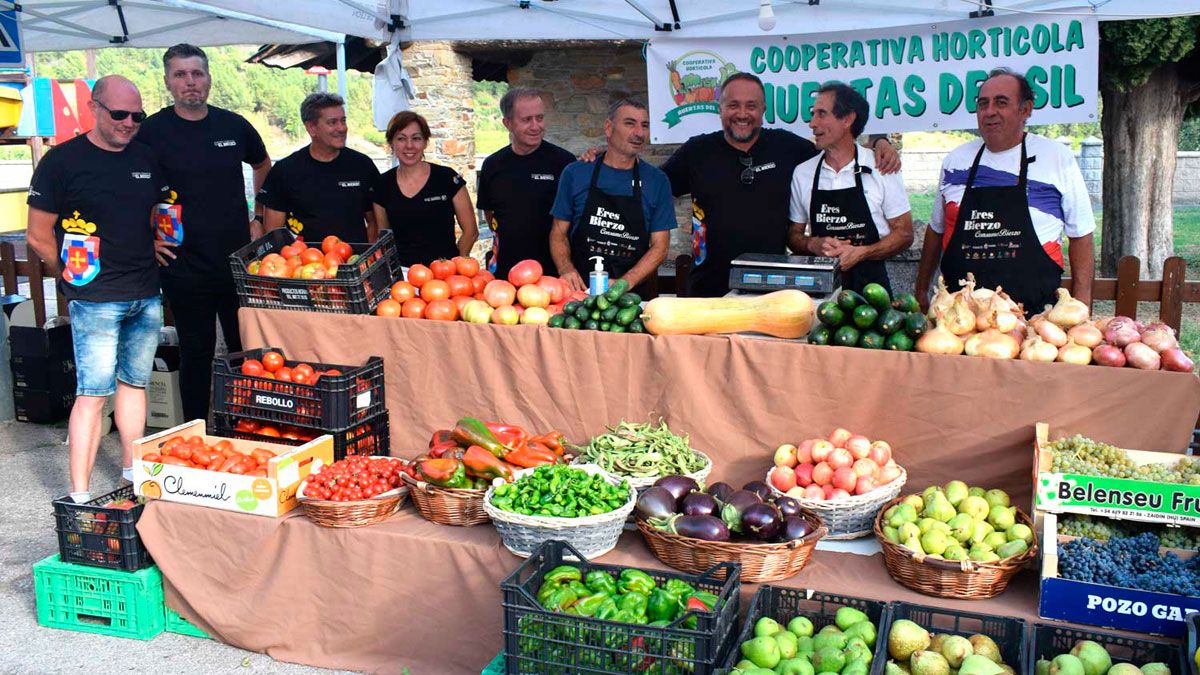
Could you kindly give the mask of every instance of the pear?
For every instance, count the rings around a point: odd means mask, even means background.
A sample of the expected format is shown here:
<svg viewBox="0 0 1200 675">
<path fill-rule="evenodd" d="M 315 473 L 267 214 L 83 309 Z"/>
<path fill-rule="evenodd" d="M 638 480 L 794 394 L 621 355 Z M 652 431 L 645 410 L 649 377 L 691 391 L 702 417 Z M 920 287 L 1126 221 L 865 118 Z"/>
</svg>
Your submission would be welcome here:
<svg viewBox="0 0 1200 675">
<path fill-rule="evenodd" d="M 998 505 L 1006 507 L 1010 506 L 1010 497 L 1005 491 L 998 489 L 991 489 L 986 492 L 984 497 L 991 507 Z"/>
<path fill-rule="evenodd" d="M 780 662 L 773 671 L 779 675 L 815 675 L 815 670 L 812 665 L 807 659 L 799 658 L 792 658 Z"/>
<path fill-rule="evenodd" d="M 1130 663 L 1120 663 L 1113 666 L 1108 670 L 1108 675 L 1140 675 L 1143 671 L 1136 666 Z"/>
<path fill-rule="evenodd" d="M 994 551 L 1009 542 L 1006 536 L 1003 532 L 994 532 L 984 537 L 984 543 Z"/>
<path fill-rule="evenodd" d="M 812 661 L 814 668 L 818 673 L 825 672 L 840 673 L 846 662 L 845 656 L 841 650 L 833 647 L 827 647 L 818 650 L 814 655 Z"/>
<path fill-rule="evenodd" d="M 975 531 L 971 537 L 971 543 L 975 544 L 983 542 L 988 535 L 994 532 L 994 527 L 985 520 L 979 519 L 976 520 Z"/>
<path fill-rule="evenodd" d="M 1060 654 L 1051 661 L 1049 675 L 1085 675 L 1086 672 L 1082 661 L 1076 656 L 1069 654 Z"/>
<path fill-rule="evenodd" d="M 860 610 L 852 607 L 841 607 L 836 611 L 835 618 L 835 623 L 841 630 L 845 631 L 855 624 L 869 620 L 868 616 Z"/>
<path fill-rule="evenodd" d="M 1085 675 L 1105 675 L 1112 665 L 1112 660 L 1105 647 L 1092 640 L 1081 640 L 1074 645 L 1070 652 L 1071 655 L 1078 657 L 1084 667 Z"/>
<path fill-rule="evenodd" d="M 811 656 L 815 652 L 814 641 L 813 637 L 809 636 L 799 636 L 797 644 L 797 659 L 806 655 Z"/>
<path fill-rule="evenodd" d="M 998 505 L 993 505 L 990 509 L 988 515 L 987 520 L 996 530 L 1005 531 L 1015 524 L 1015 507 L 1009 507 Z"/>
<path fill-rule="evenodd" d="M 886 643 L 890 657 L 900 662 L 907 662 L 914 652 L 927 649 L 931 640 L 931 636 L 929 632 L 916 623 L 906 619 L 894 621 L 889 631 Z"/>
<path fill-rule="evenodd" d="M 833 631 L 823 630 L 814 637 L 813 644 L 814 652 L 819 652 L 827 648 L 831 648 L 835 649 L 839 652 L 845 648 L 848 640 L 847 636 L 831 624 Z"/>
<path fill-rule="evenodd" d="M 901 665 L 896 664 L 894 661 L 888 660 L 885 665 L 884 675 L 910 675 L 907 664 Z"/>
<path fill-rule="evenodd" d="M 850 646 L 843 652 L 846 657 L 846 669 L 858 661 L 865 665 L 869 666 L 873 658 L 873 652 L 862 644 L 857 644 Z M 845 668 L 841 673 L 845 674 Z"/>
<path fill-rule="evenodd" d="M 924 509 L 924 498 L 920 495 L 912 494 L 903 498 L 902 503 L 911 505 L 918 512 Z"/>
<path fill-rule="evenodd" d="M 856 637 L 860 638 L 866 647 L 873 649 L 876 643 L 877 637 L 877 630 L 874 624 L 870 620 L 866 620 L 854 624 L 847 629 L 846 634 L 851 637 L 847 647 Z"/>
<path fill-rule="evenodd" d="M 1035 669 L 1035 675 L 1049 675 L 1049 670 L 1051 663 L 1049 660 L 1044 659 L 1040 659 L 1036 662 Z"/>
<path fill-rule="evenodd" d="M 995 549 L 996 554 L 1002 559 L 1022 555 L 1029 549 L 1025 541 L 1021 539 L 1008 541 Z"/>
<path fill-rule="evenodd" d="M 1000 559 L 998 555 L 993 551 L 986 547 L 980 547 L 983 545 L 974 545 L 968 554 L 968 560 L 979 562 L 994 562 Z"/>
<path fill-rule="evenodd" d="M 951 668 L 960 668 L 964 659 L 973 654 L 973 647 L 967 638 L 956 635 L 949 635 L 942 642 L 940 651 L 947 661 Z"/>
<path fill-rule="evenodd" d="M 985 520 L 991 507 L 983 497 L 979 496 L 969 496 L 957 505 L 958 512 L 967 514 L 978 520 Z"/>
<path fill-rule="evenodd" d="M 964 658 L 959 669 L 959 675 L 998 675 L 1003 671 L 998 664 L 985 656 L 975 654 L 971 654 Z"/>
<path fill-rule="evenodd" d="M 963 513 L 959 513 L 948 521 L 949 532 L 952 537 L 960 543 L 964 543 L 970 540 L 975 528 L 975 520 L 971 515 Z"/>
<path fill-rule="evenodd" d="M 950 668 L 948 663 L 944 656 L 937 652 L 925 650 L 918 650 L 913 653 L 910 658 L 910 669 L 913 675 L 949 675 Z"/>
<path fill-rule="evenodd" d="M 856 660 L 847 662 L 839 675 L 868 675 L 870 665 L 869 661 Z"/>
<path fill-rule="evenodd" d="M 814 628 L 812 622 L 809 618 L 802 616 L 797 616 L 787 623 L 787 630 L 793 633 L 799 638 L 808 637 L 812 636 Z"/>
<path fill-rule="evenodd" d="M 969 496 L 973 496 L 984 497 L 986 493 L 986 489 L 978 486 L 974 486 L 969 488 L 968 492 Z"/>
<path fill-rule="evenodd" d="M 969 495 L 969 489 L 966 482 L 955 480 L 948 483 L 944 489 L 947 498 L 953 506 L 957 507 L 959 503 Z"/>
<path fill-rule="evenodd" d="M 771 636 L 776 640 L 781 660 L 788 660 L 796 657 L 798 653 L 798 637 L 789 631 L 785 630 L 780 631 Z"/>
<path fill-rule="evenodd" d="M 771 636 L 759 636 L 742 643 L 740 648 L 742 655 L 754 663 L 757 667 L 770 669 L 775 667 L 781 659 L 778 649 L 778 644 Z"/>
<path fill-rule="evenodd" d="M 928 648 L 929 650 L 941 652 L 941 648 L 945 639 L 950 635 L 945 633 L 936 633 L 931 636 L 930 646 Z"/>
<path fill-rule="evenodd" d="M 927 505 L 931 498 L 935 493 L 945 498 L 944 490 L 939 486 L 931 485 L 924 490 L 921 495 Z"/>
<path fill-rule="evenodd" d="M 1142 665 L 1140 669 L 1144 675 L 1171 675 L 1171 670 L 1165 663 L 1159 662 L 1153 662 Z"/>
<path fill-rule="evenodd" d="M 899 528 L 902 524 L 914 522 L 918 519 L 918 512 L 911 504 L 901 503 L 895 507 L 895 510 L 892 515 L 888 520 L 887 524 Z"/>
<path fill-rule="evenodd" d="M 998 664 L 1002 663 L 1003 661 L 999 648 L 993 639 L 985 635 L 979 634 L 973 634 L 968 638 L 973 648 L 974 654 L 986 657 Z"/>
<path fill-rule="evenodd" d="M 1022 523 L 1016 523 L 1006 531 L 1006 535 L 1010 541 L 1021 540 L 1027 544 L 1031 544 L 1034 538 L 1033 531 L 1029 526 Z"/>
<path fill-rule="evenodd" d="M 948 546 L 951 540 L 945 534 L 938 530 L 932 530 L 922 535 L 920 540 L 922 548 L 927 554 L 934 555 L 942 555 Z"/>
<path fill-rule="evenodd" d="M 883 527 L 883 531 L 885 538 L 892 543 L 896 544 L 900 544 L 900 540 L 897 529 L 890 526 Z"/>
<path fill-rule="evenodd" d="M 919 553 L 923 554 L 924 552 L 921 542 L 919 538 L 914 537 L 905 541 L 901 546 L 915 553 Z"/>
<path fill-rule="evenodd" d="M 936 523 L 941 522 L 929 517 L 922 517 L 917 523 L 919 530 L 922 535 L 933 529 Z"/>
<path fill-rule="evenodd" d="M 926 506 L 922 513 L 923 516 L 929 517 L 942 522 L 947 522 L 956 515 L 955 508 L 950 503 L 943 493 L 939 492 L 932 497 L 926 500 Z"/>
<path fill-rule="evenodd" d="M 762 617 L 755 623 L 754 632 L 755 637 L 771 636 L 783 630 L 783 626 L 771 617 Z"/>
<path fill-rule="evenodd" d="M 901 541 L 905 541 L 909 539 L 919 538 L 922 533 L 917 524 L 913 522 L 903 523 L 898 529 L 897 534 Z"/>
<path fill-rule="evenodd" d="M 945 559 L 952 561 L 960 561 L 967 560 L 969 556 L 967 550 L 957 544 L 950 544 L 941 556 Z"/>
</svg>

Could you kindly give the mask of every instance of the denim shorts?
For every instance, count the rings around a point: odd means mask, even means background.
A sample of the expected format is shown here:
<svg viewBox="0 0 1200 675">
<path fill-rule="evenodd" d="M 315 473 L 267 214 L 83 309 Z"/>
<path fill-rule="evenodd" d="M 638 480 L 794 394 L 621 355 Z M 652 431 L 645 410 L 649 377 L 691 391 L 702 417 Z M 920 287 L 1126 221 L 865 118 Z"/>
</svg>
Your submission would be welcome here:
<svg viewBox="0 0 1200 675">
<path fill-rule="evenodd" d="M 117 380 L 142 389 L 149 384 L 162 321 L 162 304 L 159 295 L 143 299 L 109 302 L 69 301 L 69 308 L 76 365 L 77 396 L 109 396 L 115 392 Z"/>
</svg>

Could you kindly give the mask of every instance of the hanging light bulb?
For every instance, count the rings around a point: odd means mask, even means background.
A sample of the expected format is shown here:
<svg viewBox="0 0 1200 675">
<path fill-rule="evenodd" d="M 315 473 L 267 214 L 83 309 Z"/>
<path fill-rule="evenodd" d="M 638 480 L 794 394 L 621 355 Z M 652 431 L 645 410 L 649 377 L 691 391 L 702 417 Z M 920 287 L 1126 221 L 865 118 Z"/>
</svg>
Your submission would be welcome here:
<svg viewBox="0 0 1200 675">
<path fill-rule="evenodd" d="M 760 0 L 760 9 L 758 19 L 758 25 L 762 31 L 771 31 L 776 25 L 776 19 L 772 5 L 772 0 Z"/>
</svg>

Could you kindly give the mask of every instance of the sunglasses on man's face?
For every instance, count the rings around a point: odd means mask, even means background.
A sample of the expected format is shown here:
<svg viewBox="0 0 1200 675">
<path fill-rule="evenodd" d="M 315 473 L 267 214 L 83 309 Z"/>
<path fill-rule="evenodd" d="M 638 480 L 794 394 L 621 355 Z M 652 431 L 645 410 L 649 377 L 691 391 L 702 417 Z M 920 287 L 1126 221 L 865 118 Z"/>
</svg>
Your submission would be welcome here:
<svg viewBox="0 0 1200 675">
<path fill-rule="evenodd" d="M 743 156 L 739 156 L 739 162 L 745 167 L 740 176 L 741 183 L 748 185 L 752 184 L 755 178 L 754 163 L 752 156 L 745 155 Z"/>
<path fill-rule="evenodd" d="M 114 121 L 122 121 L 132 116 L 133 122 L 137 124 L 142 123 L 147 118 L 147 114 L 143 111 L 114 110 L 109 108 L 97 99 L 93 99 L 97 105 L 104 109 Z"/>
</svg>

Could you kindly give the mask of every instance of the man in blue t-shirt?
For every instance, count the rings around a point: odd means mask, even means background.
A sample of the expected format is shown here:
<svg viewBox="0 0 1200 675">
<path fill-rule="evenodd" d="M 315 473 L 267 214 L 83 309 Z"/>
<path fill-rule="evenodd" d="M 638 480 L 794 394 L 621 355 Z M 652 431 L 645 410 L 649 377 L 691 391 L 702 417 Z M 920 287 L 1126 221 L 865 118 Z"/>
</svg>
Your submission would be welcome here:
<svg viewBox="0 0 1200 675">
<path fill-rule="evenodd" d="M 583 276 L 595 267 L 592 258 L 599 256 L 612 279 L 623 278 L 634 288 L 653 276 L 666 257 L 669 246 L 669 231 L 676 227 L 670 182 L 661 170 L 639 159 L 649 135 L 648 110 L 643 103 L 623 98 L 612 105 L 605 126 L 607 149 L 597 162 L 575 162 L 564 168 L 551 214 L 554 218 L 550 239 L 551 253 L 561 278 L 574 290 L 586 290 Z"/>
</svg>

